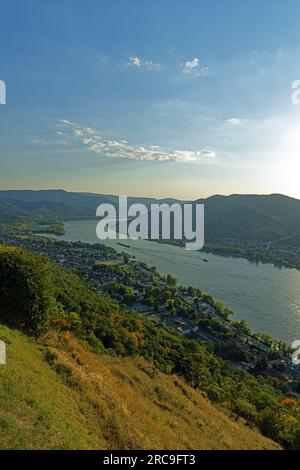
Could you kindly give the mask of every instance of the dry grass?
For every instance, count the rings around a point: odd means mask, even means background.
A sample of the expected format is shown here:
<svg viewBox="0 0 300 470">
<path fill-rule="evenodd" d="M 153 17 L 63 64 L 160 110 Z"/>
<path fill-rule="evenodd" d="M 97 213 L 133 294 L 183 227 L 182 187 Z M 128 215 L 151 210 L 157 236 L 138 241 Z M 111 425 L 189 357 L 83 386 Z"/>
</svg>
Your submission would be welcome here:
<svg viewBox="0 0 300 470">
<path fill-rule="evenodd" d="M 276 444 L 240 423 L 236 423 L 206 400 L 202 395 L 189 387 L 177 376 L 167 376 L 158 372 L 148 363 L 141 359 L 134 360 L 95 355 L 86 351 L 70 334 L 51 332 L 41 339 L 39 344 L 18 332 L 0 325 L 0 339 L 6 340 L 8 355 L 7 366 L 0 366 L 0 449 L 7 449 L 279 449 Z"/>
<path fill-rule="evenodd" d="M 40 351 L 35 341 L 31 340 L 17 331 L 12 330 L 0 325 L 0 338 L 7 343 L 7 364 L 0 366 L 0 449 L 65 449 L 80 448 L 84 449 L 105 447 L 105 440 L 101 434 L 93 432 L 89 425 L 89 417 L 82 408 L 79 394 L 62 383 L 61 379 L 49 366 L 43 359 L 44 352 Z"/>
<path fill-rule="evenodd" d="M 56 357 L 55 364 L 63 365 L 69 373 L 65 379 L 81 398 L 83 408 L 88 412 L 90 423 L 94 429 L 101 433 L 108 449 L 279 449 L 278 445 L 263 436 L 257 431 L 251 430 L 243 424 L 232 421 L 225 413 L 214 406 L 198 392 L 189 387 L 177 376 L 167 376 L 158 372 L 148 363 L 142 359 L 127 359 L 96 356 L 88 352 L 69 334 L 55 334 L 51 333 L 42 339 L 44 345 L 50 346 Z"/>
</svg>

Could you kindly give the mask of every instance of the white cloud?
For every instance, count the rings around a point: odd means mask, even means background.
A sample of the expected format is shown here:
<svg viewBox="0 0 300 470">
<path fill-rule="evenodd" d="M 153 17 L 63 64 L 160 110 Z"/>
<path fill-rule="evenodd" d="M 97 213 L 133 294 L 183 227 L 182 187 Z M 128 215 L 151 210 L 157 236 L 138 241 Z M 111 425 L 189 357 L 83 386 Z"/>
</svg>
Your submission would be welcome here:
<svg viewBox="0 0 300 470">
<path fill-rule="evenodd" d="M 143 59 L 138 56 L 130 56 L 126 65 L 129 67 L 136 69 L 142 69 L 150 71 L 161 71 L 166 68 L 165 65 L 154 61 L 150 59 Z M 202 66 L 199 58 L 196 57 L 186 61 L 180 65 L 180 69 L 182 73 L 195 77 L 202 77 L 206 75 L 209 71 L 208 67 Z"/>
<path fill-rule="evenodd" d="M 192 150 L 179 150 L 167 151 L 156 145 L 147 147 L 131 145 L 125 140 L 109 140 L 102 137 L 100 132 L 90 128 L 81 126 L 77 123 L 64 119 L 59 121 L 58 125 L 69 131 L 69 137 L 74 144 L 80 145 L 88 150 L 97 154 L 102 157 L 109 158 L 125 158 L 130 160 L 145 161 L 159 161 L 164 162 L 168 161 L 179 162 L 195 162 L 210 161 L 216 157 L 216 153 L 212 150 L 206 149 Z"/>
<path fill-rule="evenodd" d="M 153 61 L 149 59 L 143 60 L 139 57 L 135 56 L 136 57 L 130 57 L 128 63 L 127 61 L 127 65 L 133 68 L 141 68 L 145 69 L 149 71 L 159 71 L 162 69 L 162 65 Z"/>
<path fill-rule="evenodd" d="M 129 60 L 128 65 L 135 67 L 141 67 L 142 63 L 141 59 L 138 57 L 130 57 Z"/>
<path fill-rule="evenodd" d="M 182 69 L 184 73 L 190 74 L 194 71 L 199 68 L 200 64 L 200 62 L 198 58 L 194 58 L 192 59 L 187 61 L 183 64 Z"/>
<path fill-rule="evenodd" d="M 235 118 L 230 118 L 226 120 L 226 124 L 227 123 L 234 126 L 237 125 L 241 124 L 242 120 L 241 122 L 241 119 Z"/>
<path fill-rule="evenodd" d="M 272 125 L 276 122 L 278 118 L 275 116 L 271 116 L 271 117 L 249 118 L 239 118 L 233 117 L 225 120 L 225 124 L 227 124 L 234 127 L 235 126 L 241 126 L 249 128 L 263 128 L 267 126 Z"/>
<path fill-rule="evenodd" d="M 189 60 L 188 60 L 181 65 L 181 69 L 184 74 L 190 75 L 199 78 L 197 77 L 202 77 L 206 75 L 209 71 L 208 67 L 202 67 L 199 58 L 193 58 Z"/>
</svg>

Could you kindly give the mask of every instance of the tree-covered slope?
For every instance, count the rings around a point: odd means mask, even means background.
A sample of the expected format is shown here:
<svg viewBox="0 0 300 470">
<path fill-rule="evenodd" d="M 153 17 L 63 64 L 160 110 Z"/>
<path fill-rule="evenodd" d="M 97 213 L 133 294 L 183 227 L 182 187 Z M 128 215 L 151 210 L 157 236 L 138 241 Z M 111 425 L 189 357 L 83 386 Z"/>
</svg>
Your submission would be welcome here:
<svg viewBox="0 0 300 470">
<path fill-rule="evenodd" d="M 220 239 L 228 237 L 244 240 L 274 240 L 300 232 L 300 201 L 296 199 L 279 194 L 272 194 L 270 195 L 247 195 L 213 196 L 196 202 L 205 204 L 205 222 L 206 236 L 209 238 L 216 238 Z"/>
<path fill-rule="evenodd" d="M 175 380 L 182 378 L 199 393 L 203 394 L 211 401 L 231 413 L 232 419 L 241 420 L 250 427 L 258 427 L 266 435 L 288 448 L 298 448 L 300 433 L 300 408 L 296 401 L 286 396 L 282 388 L 260 377 L 256 377 L 223 361 L 213 354 L 199 341 L 188 339 L 175 331 L 156 324 L 134 313 L 124 310 L 107 296 L 98 294 L 89 288 L 72 272 L 57 265 L 44 257 L 28 253 L 21 249 L 2 246 L 0 252 L 0 322 L 18 329 L 33 338 L 31 342 L 47 338 L 45 345 L 50 348 L 43 357 L 48 362 L 48 366 L 61 377 L 63 383 L 85 396 L 91 393 L 84 387 L 89 381 L 89 372 L 93 378 L 98 372 L 93 368 L 80 369 L 83 355 L 95 354 L 93 361 L 115 358 L 120 366 L 124 364 L 122 375 L 126 374 L 129 359 L 147 361 L 154 375 L 161 373 L 176 376 Z M 198 413 L 187 408 L 185 418 L 196 434 L 197 429 L 197 420 L 193 420 L 193 413 Z M 83 346 L 78 354 L 67 347 L 69 339 L 75 337 Z M 135 390 L 142 379 L 139 373 L 132 373 L 138 377 L 126 379 Z M 157 398 L 152 394 L 154 409 L 149 411 L 149 419 L 156 407 Z M 168 412 L 167 398 L 160 410 Z M 97 390 L 102 390 L 100 377 L 96 385 Z M 2 370 L 9 376 L 9 363 Z M 177 441 L 170 442 L 161 446 L 175 446 Z M 248 446 L 239 442 L 237 434 L 236 446 Z M 95 403 L 95 407 L 101 415 L 101 406 Z M 177 390 L 179 399 L 181 389 L 175 386 L 174 391 Z M 121 401 L 126 406 L 126 393 Z M 58 359 L 63 355 L 67 363 Z M 13 348 L 8 340 L 8 349 Z M 57 352 L 65 347 L 65 352 Z M 130 423 L 130 412 L 127 417 Z M 8 385 L 7 390 L 14 386 Z M 74 367 L 76 371 L 75 377 L 73 371 Z M 147 446 L 146 441 L 141 446 Z M 167 382 L 172 379 L 164 378 Z M 169 410 L 170 416 L 174 412 Z"/>
</svg>

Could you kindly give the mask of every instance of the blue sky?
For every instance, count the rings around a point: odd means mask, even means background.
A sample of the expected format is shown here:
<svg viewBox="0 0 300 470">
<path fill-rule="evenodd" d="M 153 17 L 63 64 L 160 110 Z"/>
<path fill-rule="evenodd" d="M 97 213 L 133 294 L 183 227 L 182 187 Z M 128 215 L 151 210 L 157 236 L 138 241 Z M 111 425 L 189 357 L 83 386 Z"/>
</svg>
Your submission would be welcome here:
<svg viewBox="0 0 300 470">
<path fill-rule="evenodd" d="M 88 0 L 1 0 L 0 59 L 0 79 L 7 83 L 7 105 L 0 105 L 0 188 L 63 188 L 69 190 L 190 199 L 213 194 L 282 192 L 299 198 L 300 108 L 291 103 L 291 83 L 300 78 L 300 4 L 298 0 L 188 0 Z"/>
</svg>

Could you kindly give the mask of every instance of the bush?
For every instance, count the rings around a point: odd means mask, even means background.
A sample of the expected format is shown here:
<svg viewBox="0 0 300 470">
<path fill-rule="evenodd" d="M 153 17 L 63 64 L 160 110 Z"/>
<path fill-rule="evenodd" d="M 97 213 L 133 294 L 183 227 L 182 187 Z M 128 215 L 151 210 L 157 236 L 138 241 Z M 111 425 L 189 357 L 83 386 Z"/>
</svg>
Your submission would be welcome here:
<svg viewBox="0 0 300 470">
<path fill-rule="evenodd" d="M 39 333 L 47 328 L 49 322 L 56 312 L 56 304 L 54 295 L 51 289 L 51 283 L 46 261 L 41 257 L 30 254 L 21 249 L 9 247 L 0 247 L 0 318 L 9 324 L 28 329 L 34 332 Z"/>
</svg>

